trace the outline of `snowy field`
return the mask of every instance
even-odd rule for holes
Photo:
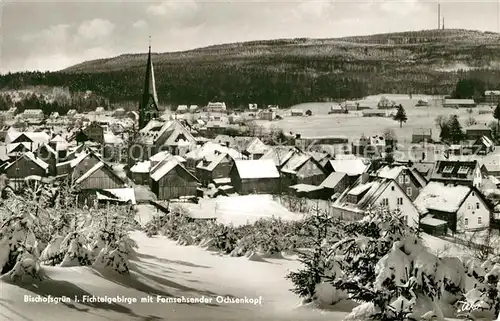
[[[48,280],[38,286],[26,285],[22,286],[2,283],[0,294],[0,320],[19,321],[65,321],[73,319],[95,321],[123,320],[138,321],[169,320],[318,320],[341,321],[353,307],[342,303],[337,304],[334,312],[322,312],[311,309],[295,309],[300,300],[289,290],[293,285],[283,277],[288,273],[301,267],[295,256],[286,256],[282,259],[266,259],[260,262],[251,261],[245,257],[229,257],[194,246],[180,246],[174,241],[161,237],[148,238],[143,232],[135,231],[130,234],[138,244],[137,257],[131,260],[131,272],[129,276],[105,275],[90,267],[46,267]],[[255,220],[260,217],[278,216],[288,219],[297,219],[296,215],[289,212],[273,201],[270,196],[259,196],[225,197],[209,201],[195,208],[217,207],[221,218],[227,222],[237,224]],[[34,298],[38,296],[67,297],[71,299],[77,296],[81,298],[86,295],[90,297],[120,296],[128,300],[137,299],[136,303],[103,303],[81,302],[38,303],[26,302],[26,297]],[[461,255],[460,250],[435,237],[424,235],[424,243],[438,252],[446,249],[448,255]],[[156,209],[150,205],[138,205],[137,218],[143,225],[156,214]],[[157,302],[158,296],[165,298],[204,298],[213,302],[192,304]],[[217,302],[218,298],[246,298],[260,300],[257,304],[244,303],[236,304]],[[141,298],[152,297],[152,303],[140,302]]]
[[[387,127],[394,130],[400,142],[411,142],[412,130],[420,128],[432,128],[433,138],[439,139],[439,131],[434,124],[435,116],[442,115],[458,114],[463,125],[468,116],[465,108],[457,109],[443,108],[439,100],[431,96],[415,95],[410,100],[408,95],[397,95],[387,94],[367,97],[359,101],[361,106],[368,106],[374,109],[382,96],[394,101],[398,104],[402,104],[406,111],[409,120],[400,128],[399,124],[390,118],[372,117],[362,117],[360,112],[353,112],[349,114],[327,114],[332,103],[305,103],[291,107],[294,109],[311,110],[313,115],[309,117],[291,117],[288,109],[279,112],[285,119],[277,121],[258,121],[258,124],[268,127],[277,126],[287,132],[299,133],[303,136],[346,136],[352,139],[358,138],[363,134],[367,136],[383,132]],[[494,120],[491,114],[479,114],[479,110],[489,110],[489,107],[476,107],[472,116],[480,123],[488,123]],[[429,102],[430,107],[415,107],[418,100],[426,98]]]
[[[294,220],[301,219],[303,216],[288,211],[285,207],[273,200],[272,195],[247,195],[243,196],[238,196],[220,197],[213,199],[201,199],[198,204],[185,203],[181,205],[193,218],[217,218],[218,221],[224,224],[232,224],[236,226],[254,222],[261,218],[269,218],[273,217],[280,218],[284,220]]]
[[[186,247],[178,245],[173,241],[161,237],[147,238],[143,232],[132,232],[132,238],[138,242],[138,258],[132,261],[131,273],[129,277],[104,276],[90,267],[76,267],[70,268],[48,267],[47,272],[50,279],[37,288],[30,286],[23,287],[2,283],[0,316],[0,320],[19,321],[64,321],[75,319],[82,321],[137,320],[257,320],[261,319],[274,320],[321,320],[340,321],[348,313],[342,312],[321,313],[311,310],[293,310],[298,302],[297,297],[288,290],[293,285],[283,277],[287,272],[299,268],[300,264],[292,258],[278,259],[268,259],[264,262],[253,262],[244,257],[234,258],[219,255],[194,246]],[[72,298],[76,295],[100,296],[134,298],[139,301],[149,295],[153,297],[153,303],[69,303],[32,303],[24,302],[25,296],[37,297],[37,295],[58,297],[65,296]],[[211,298],[213,303],[201,304],[156,303],[157,294],[163,297]],[[217,303],[218,296],[261,299],[262,304],[243,304]]]

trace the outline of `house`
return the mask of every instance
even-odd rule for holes
[[[325,191],[322,187],[314,185],[306,184],[298,184],[290,186],[288,188],[292,194],[298,197],[303,198],[316,199],[314,200],[324,199],[328,199],[328,197],[325,193]]]
[[[328,199],[336,200],[348,187],[350,183],[349,177],[346,173],[336,172],[332,172],[319,186],[323,188],[324,194],[328,195]]]
[[[47,133],[43,132],[21,132],[14,130],[8,129],[5,139],[5,143],[8,144],[23,143],[27,143],[24,145],[29,146],[29,151],[34,151],[42,145],[48,143],[49,143],[50,137]]]
[[[105,113],[105,108],[103,107],[97,107],[94,112],[97,115],[104,115]]]
[[[492,129],[490,128],[485,124],[476,124],[465,128],[465,132],[467,139],[471,140],[475,140],[481,137],[485,136],[491,139],[492,137]]]
[[[85,151],[77,154],[76,157],[71,159],[67,161],[56,164],[56,172],[57,176],[71,174],[74,180],[76,179],[85,173],[90,169],[97,164],[102,161],[100,155],[92,151]]]
[[[382,110],[363,110],[362,112],[362,116],[365,117],[386,117],[386,111]]]
[[[412,143],[432,142],[432,129],[430,128],[417,128],[419,129],[414,129],[412,135]]]
[[[344,114],[348,112],[348,110],[341,105],[339,104],[333,104],[330,108],[328,114]]]
[[[304,111],[299,109],[291,109],[290,112],[292,117],[304,116]]]
[[[59,113],[57,112],[52,112],[49,116],[49,118],[54,119],[56,119],[60,117]]]
[[[32,152],[27,152],[22,155],[16,159],[4,168],[4,172],[8,178],[12,182],[18,182],[23,181],[26,177],[33,176],[38,176],[43,177],[47,176],[49,166],[46,162],[39,158]],[[14,189],[17,189],[21,187],[21,184]]]
[[[197,178],[180,163],[174,158],[166,158],[151,169],[150,175],[151,181],[151,190],[156,195],[159,200],[166,200],[178,198],[184,196],[195,196],[199,182]]]
[[[134,148],[129,154],[134,158],[143,160],[147,160],[150,156],[162,151],[167,151],[175,155],[180,155],[182,156],[191,150],[196,144],[196,140],[188,129],[177,120],[161,121],[162,120],[152,119],[145,127],[139,131],[138,138]]]
[[[115,109],[113,113],[113,117],[120,118],[122,118],[126,116],[126,112],[124,108],[118,108],[116,109]]]
[[[213,183],[217,186],[223,185],[227,185],[231,183],[230,176],[230,171],[234,163],[233,159],[227,154],[223,153],[216,152],[210,156],[206,156],[196,165],[196,176],[200,181],[202,185],[206,186]]]
[[[258,113],[258,117],[260,120],[264,120],[271,121],[275,119],[276,117],[276,113],[274,110],[268,109],[266,110],[262,110]]]
[[[497,178],[500,178],[500,163],[498,162],[491,162],[487,163],[484,163],[482,164],[480,169],[483,176],[493,176]]]
[[[415,162],[410,165],[412,166],[409,166],[407,162],[406,162],[401,165],[407,165],[414,174],[415,176],[423,178],[423,179],[426,183],[429,182],[432,175],[435,164],[434,162],[430,162],[418,161],[420,162]]]
[[[476,139],[468,140],[464,141],[460,147],[458,151],[457,155],[487,155],[495,150],[495,144],[492,139],[487,136],[481,136]]]
[[[455,185],[446,184],[442,182],[430,182],[427,186],[423,188],[414,203],[421,215],[426,215],[439,220],[446,222],[447,229],[449,229],[453,232],[469,230],[478,230],[488,228],[490,223],[491,210],[480,191],[473,186]]]
[[[106,189],[115,189],[125,187],[126,185],[122,178],[121,178],[107,165],[104,162],[100,161],[99,162],[86,171],[81,175],[77,176],[77,178],[73,175],[74,184],[83,190]]]
[[[275,165],[280,170],[286,162],[296,153],[302,153],[302,151],[295,147],[287,146],[276,146],[271,148],[259,159],[264,160],[272,160]]]
[[[198,105],[190,105],[189,107],[189,111],[192,112],[194,112],[198,110]]]
[[[385,97],[381,97],[378,103],[377,104],[377,108],[380,109],[392,109],[395,107],[396,103],[396,102]]]
[[[254,111],[258,110],[258,105],[254,103],[250,103],[248,106],[248,108],[250,111]]]
[[[219,135],[215,137],[214,142],[230,148],[234,148],[235,149],[250,159],[258,159],[264,155],[266,151],[270,148],[257,137],[239,136],[233,137],[225,135]]]
[[[71,109],[66,113],[67,117],[75,117],[77,115],[77,111],[75,109]]]
[[[488,90],[487,92],[486,90],[484,94],[485,98],[485,102],[489,104],[496,104],[500,103],[500,90]]]
[[[416,105],[414,106],[417,107],[428,107],[429,105],[429,101],[426,99],[419,99]]]
[[[258,160],[235,160],[235,163],[231,170],[230,175],[232,184],[236,192],[240,194],[274,194],[280,191],[280,175],[272,159],[266,159],[264,160],[260,159]]]
[[[305,184],[317,186],[325,180],[326,176],[326,172],[318,162],[310,155],[303,153],[296,153],[288,159],[280,169],[281,177],[281,188],[285,188],[292,185],[301,184]]]
[[[354,158],[352,159],[337,159],[331,160],[326,163],[325,168],[326,173],[338,172],[347,174],[349,178],[349,184],[353,183],[357,180],[360,175],[368,171],[370,164],[368,160],[360,158]]]
[[[21,119],[43,120],[45,117],[43,111],[40,109],[26,109],[19,115]]]
[[[311,146],[324,145],[339,145],[348,144],[349,140],[348,137],[339,135],[325,136],[303,136],[301,135],[295,139],[295,146],[303,150],[310,149]]]
[[[189,110],[187,105],[178,105],[177,110],[175,110],[179,113],[185,113],[189,111],[187,110]]]
[[[443,107],[448,108],[473,108],[477,106],[477,105],[473,99],[444,99],[443,103]]]
[[[151,166],[151,162],[149,161],[142,161],[138,162],[129,169],[129,173],[132,180],[135,184],[142,185],[149,185],[149,175]]]
[[[209,102],[207,105],[206,110],[207,108],[207,112],[226,112],[227,108],[225,102]]]
[[[435,166],[430,178],[430,181],[440,182],[448,184],[453,184],[480,187],[481,183],[481,174],[480,167],[477,161],[473,160],[474,161],[438,161]]]
[[[84,128],[79,130],[69,138],[70,141],[75,140],[79,144],[83,143],[88,141],[93,142],[100,144],[104,144],[104,129],[99,123],[94,121],[89,124],[89,125],[84,127]]]
[[[427,183],[421,176],[405,166],[384,166],[374,173],[373,172],[372,176],[394,180],[398,185],[406,194],[413,202],[416,199],[420,191]]]
[[[378,178],[370,180],[368,173],[363,173],[353,185],[352,187],[343,192],[337,200],[332,205],[332,216],[347,220],[359,220],[363,218],[367,210],[378,207],[385,207],[392,211],[399,210],[405,221],[409,226],[414,227],[418,226],[419,214],[416,208],[411,200],[394,179]]]
[[[248,159],[243,154],[233,148],[229,148],[216,143],[211,142],[207,142],[201,146],[198,146],[194,149],[185,155],[186,163],[186,168],[193,173],[197,172],[196,171],[196,167],[199,163],[199,162],[205,158],[211,159],[214,155],[227,154],[234,160],[239,160]]]

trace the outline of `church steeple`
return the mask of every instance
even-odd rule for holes
[[[155,82],[153,65],[151,57],[151,44],[149,44],[149,47],[147,63],[143,93],[139,108],[139,130],[145,127],[148,122],[152,119],[158,117],[159,108],[158,107],[158,100],[156,90]]]

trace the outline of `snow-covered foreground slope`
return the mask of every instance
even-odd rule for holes
[[[148,238],[141,232],[133,232],[132,236],[139,243],[138,259],[132,262],[131,277],[102,275],[89,267],[78,267],[70,268],[46,267],[48,279],[37,287],[29,286],[22,287],[5,283],[0,284],[0,320],[22,321],[113,320],[247,320],[262,319],[313,320],[317,319],[334,321],[342,319],[345,314],[340,312],[322,313],[310,310],[293,310],[298,301],[296,296],[289,291],[291,284],[283,278],[289,269],[297,269],[299,265],[298,261],[287,259],[262,262],[253,262],[245,258],[232,258],[209,252],[197,247],[184,247],[164,238]],[[24,302],[24,296],[36,297],[37,295],[59,297],[63,295],[72,298],[76,295],[81,299],[83,295],[105,297],[121,296],[138,299],[153,295],[153,303],[74,303],[32,303]],[[156,295],[195,298],[212,298],[212,304],[190,304],[156,303]],[[262,305],[216,303],[217,296],[223,296],[257,298],[262,297]]]

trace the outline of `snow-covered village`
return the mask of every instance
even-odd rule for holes
[[[414,76],[397,74],[396,60],[412,65],[425,58],[427,66],[435,62],[426,48],[440,42],[466,46],[473,38],[474,57],[491,58],[500,51],[500,34],[445,28],[441,8],[438,4],[438,29],[323,40],[303,38],[232,44],[164,54],[154,53],[155,38],[144,53],[72,64],[64,71],[0,73],[0,320],[13,321],[121,320],[140,321],[167,320],[266,320],[415,321],[500,320],[500,75],[493,65],[466,68],[459,58],[440,56],[434,70]],[[253,63],[265,64],[261,56],[287,47],[275,57],[285,60],[288,53],[300,57],[311,46],[320,53],[324,44],[330,57],[343,57],[344,62],[329,62],[326,74],[350,73],[342,78],[322,78],[318,65],[304,63],[297,74],[275,77],[249,68],[256,77],[240,83],[235,75],[245,74],[236,61],[257,58]],[[378,59],[368,73],[394,73],[394,79],[373,78],[370,86],[358,80],[356,72],[371,64],[370,59]],[[84,37],[98,22],[76,28],[78,36],[96,43],[96,37]],[[166,1],[167,7],[149,6],[160,16],[173,9],[173,2]],[[180,78],[169,78],[167,70],[186,71]],[[54,36],[70,29],[62,28],[39,34]],[[193,87],[188,83],[205,77],[209,80]],[[147,22],[134,23],[134,29],[144,29]],[[438,78],[431,88],[421,83]],[[273,72],[288,68],[283,61]],[[354,60],[358,65],[339,71]],[[100,21],[99,37],[107,25]],[[315,68],[318,73],[310,78],[306,74]],[[120,70],[131,65],[132,73]],[[374,57],[368,50],[381,50]]]

